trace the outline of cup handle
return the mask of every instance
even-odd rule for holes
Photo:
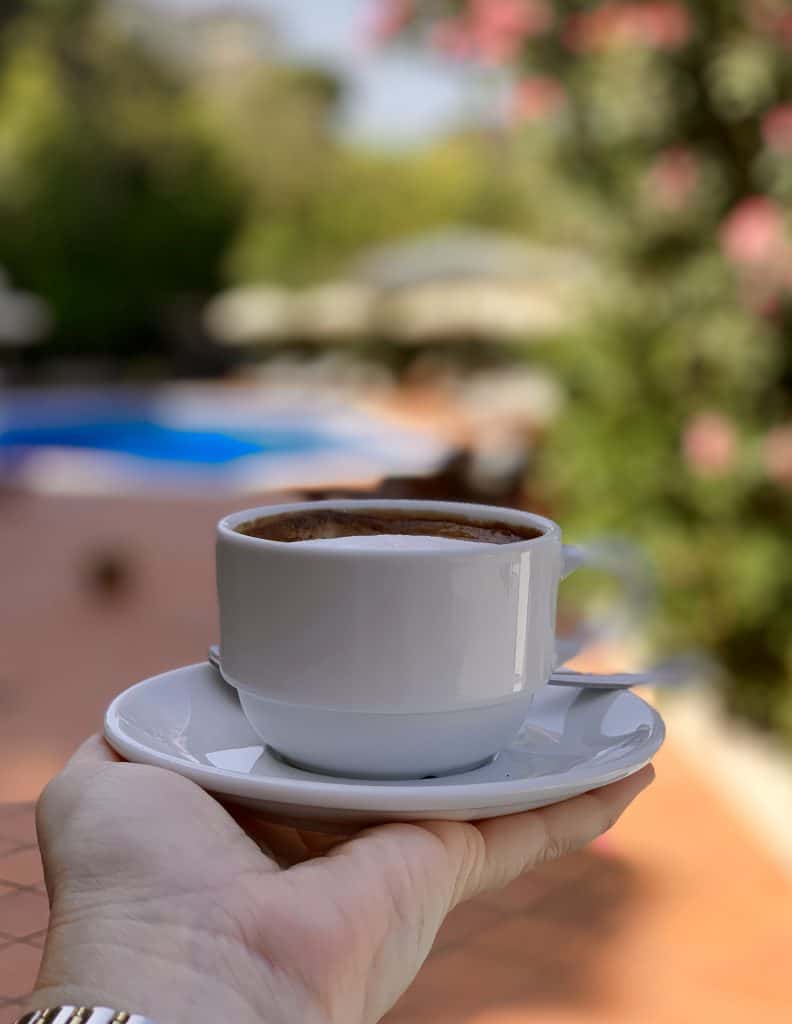
[[[599,540],[582,546],[564,545],[561,579],[567,578],[572,572],[584,567],[611,573],[620,581],[622,590],[621,595],[607,613],[598,618],[585,622],[570,636],[556,640],[556,668],[564,664],[590,644],[611,640],[628,632],[644,621],[652,604],[655,590],[652,572],[644,556],[633,546],[618,540]]]

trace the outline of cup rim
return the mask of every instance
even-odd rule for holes
[[[248,547],[252,550],[288,553],[295,557],[332,558],[394,557],[402,559],[411,557],[452,558],[472,554],[474,547],[476,555],[517,550],[523,551],[550,539],[561,540],[561,529],[558,524],[546,517],[520,509],[473,503],[416,499],[341,498],[316,501],[289,502],[243,509],[224,516],[217,524],[217,539]],[[505,544],[465,543],[465,547],[450,546],[435,549],[419,548],[358,548],[295,544],[289,541],[279,541],[242,534],[236,527],[249,520],[266,518],[289,512],[334,509],[341,511],[361,509],[376,509],[389,510],[403,508],[414,511],[452,512],[458,517],[468,512],[469,517],[498,518],[503,522],[523,525],[527,522],[541,531],[540,536]]]

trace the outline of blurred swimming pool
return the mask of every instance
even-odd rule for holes
[[[430,470],[443,457],[444,446],[423,434],[396,427],[342,401],[265,393],[226,393],[223,389],[201,388],[187,390],[176,388],[145,393],[71,392],[28,392],[6,395],[0,403],[0,479],[37,490],[86,492],[154,487],[181,490],[208,481],[239,490],[355,481],[393,473],[422,473]]]

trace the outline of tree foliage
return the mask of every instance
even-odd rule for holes
[[[172,310],[200,303],[225,283],[266,280],[298,284],[342,274],[362,246],[459,220],[512,227],[528,214],[515,160],[465,135],[420,152],[376,153],[340,140],[333,126],[344,84],[323,70],[284,66],[272,44],[256,48],[257,33],[266,39],[267,23],[222,16],[170,21],[162,9],[89,0],[32,0],[4,10],[0,39],[0,260],[17,283],[44,296],[53,308],[57,328],[49,350],[61,354],[90,353],[126,360],[145,354],[166,354]]]
[[[47,297],[53,308],[58,326],[55,345],[64,352],[125,353],[156,348],[167,303],[175,296],[211,289],[218,284],[218,256],[231,237],[239,217],[239,200],[222,176],[211,140],[199,129],[190,95],[179,75],[115,27],[108,6],[91,0],[30,3],[4,30],[5,56],[0,69],[0,260],[19,283]]]

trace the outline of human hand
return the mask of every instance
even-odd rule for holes
[[[192,1024],[205,1020],[228,1020],[240,1024],[374,1024],[415,978],[448,911],[464,900],[507,883],[529,868],[581,847],[610,827],[655,774],[650,765],[629,778],[551,807],[477,823],[436,822],[379,826],[340,841],[267,824],[223,807],[194,783],[159,768],[121,762],[99,736],[89,739],[43,794],[38,806],[38,828],[52,913],[43,962],[31,1007],[66,1004],[112,1006],[149,1016],[160,1024]]]

